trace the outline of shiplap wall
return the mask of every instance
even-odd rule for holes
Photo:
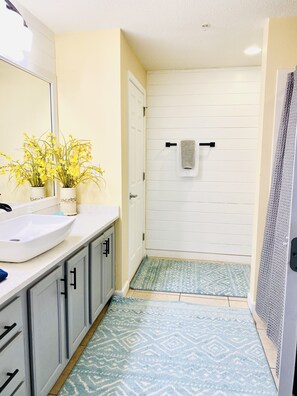
[[[256,159],[259,113],[260,68],[229,68],[227,69],[208,69],[188,71],[164,71],[148,73],[147,98],[147,190],[146,213],[146,247],[149,255],[225,260],[248,262],[251,254],[252,228],[256,171]],[[179,177],[177,172],[176,147],[165,148],[165,141],[178,142],[184,139],[194,139],[198,142],[216,141],[216,148],[201,147],[199,174],[194,178]]]

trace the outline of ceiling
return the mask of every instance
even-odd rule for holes
[[[147,70],[200,68],[259,65],[261,61],[261,55],[249,56],[242,54],[245,48],[256,45],[261,47],[265,20],[269,17],[297,16],[297,1],[293,0],[62,0],[17,0],[55,33],[117,28],[122,28],[134,52]],[[202,24],[209,24],[210,28],[206,29],[202,28]]]

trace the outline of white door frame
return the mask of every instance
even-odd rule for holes
[[[142,85],[132,73],[131,71],[128,71],[128,131],[128,196],[130,192],[129,190],[130,186],[129,164],[130,152],[130,125],[129,112],[130,100],[129,102],[130,94],[130,82],[143,94],[144,101],[143,102],[143,106],[146,107],[146,90]],[[145,115],[143,118],[144,145],[143,150],[143,169],[146,175],[146,128]],[[144,180],[143,187],[143,233],[145,233],[145,219],[146,197],[146,189],[145,187],[146,183]],[[129,252],[130,250],[129,245],[128,247],[128,282],[130,282],[135,273],[131,273]],[[130,221],[130,212],[129,195],[128,197],[128,244],[130,243],[130,229],[129,225]],[[145,241],[143,241],[143,257],[145,254]]]

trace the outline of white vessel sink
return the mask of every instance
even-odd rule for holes
[[[26,261],[52,248],[64,240],[69,234],[74,221],[76,217],[71,217],[52,215],[45,215],[29,214],[10,219],[11,220],[0,221],[0,261],[11,262],[21,262]]]

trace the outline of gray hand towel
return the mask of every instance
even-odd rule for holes
[[[195,141],[193,140],[184,140],[182,141],[181,142],[181,160],[182,168],[185,169],[193,169],[195,166]]]

